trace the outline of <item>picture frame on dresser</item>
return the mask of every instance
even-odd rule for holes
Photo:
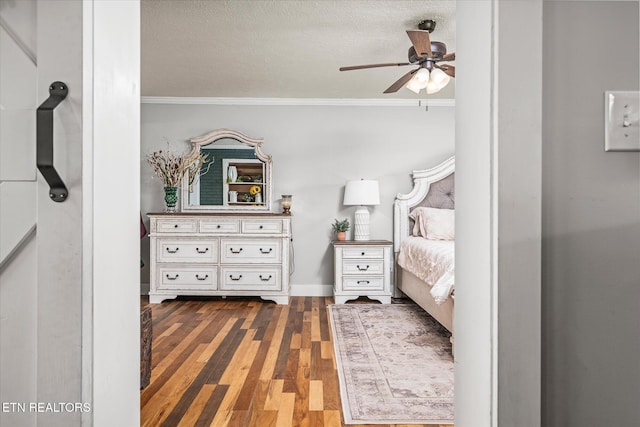
[[[292,233],[290,214],[273,212],[271,195],[272,158],[262,151],[263,140],[229,129],[219,129],[191,139],[193,153],[212,146],[209,157],[213,163],[225,167],[211,168],[205,176],[213,172],[215,179],[197,179],[192,184],[186,176],[182,185],[182,213],[149,213],[150,261],[150,282],[149,303],[154,304],[181,296],[255,296],[281,304],[288,304]],[[249,194],[240,202],[230,201],[226,193]],[[261,197],[254,197],[257,191]]]

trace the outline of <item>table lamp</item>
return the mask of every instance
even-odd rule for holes
[[[378,181],[361,179],[361,180],[346,181],[343,205],[355,205],[359,206],[355,212],[354,223],[354,240],[359,241],[365,241],[370,239],[370,218],[367,206],[380,205],[379,188]]]

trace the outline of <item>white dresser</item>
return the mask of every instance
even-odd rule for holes
[[[391,282],[393,275],[392,248],[393,243],[389,241],[333,241],[334,255],[334,300],[336,304],[343,304],[349,300],[364,296],[387,304],[391,302],[392,289]]]
[[[179,295],[224,296],[238,295],[255,296],[281,304],[288,304],[289,296],[291,223],[290,215],[267,213],[150,213],[150,220],[150,303],[159,303],[166,299],[175,298]]]

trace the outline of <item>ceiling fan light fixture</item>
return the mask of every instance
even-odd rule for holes
[[[431,75],[428,83],[426,89],[427,94],[431,94],[439,92],[442,89],[448,84],[450,80],[450,76],[449,76],[440,69],[435,68],[431,71]]]
[[[430,81],[429,76],[429,71],[425,68],[420,68],[414,75],[411,79],[406,85],[405,87],[410,90],[417,94],[422,90],[426,88],[429,81]]]
[[[430,75],[429,70],[425,68],[421,68],[415,73],[417,74],[413,77],[420,83],[426,83],[429,81]]]
[[[433,94],[438,92],[442,89],[441,88],[437,86],[434,82],[430,81],[425,89],[426,93],[429,94]]]
[[[423,88],[429,95],[438,92],[448,84],[451,77],[455,77],[455,66],[448,64],[437,65],[441,62],[447,62],[455,60],[455,52],[447,52],[447,47],[445,43],[439,41],[431,40],[430,34],[435,28],[435,20],[426,20],[419,23],[417,30],[413,29],[405,30],[411,42],[411,46],[408,50],[408,62],[400,63],[383,63],[340,67],[339,71],[345,71],[371,68],[414,65],[418,67],[406,73],[385,90],[385,94],[395,93],[404,86],[418,95]]]
[[[419,83],[413,78],[406,84],[406,86],[405,87],[413,92],[417,94],[423,89],[422,85]]]
[[[433,82],[441,88],[443,88],[448,84],[450,80],[450,76],[448,76],[445,72],[438,68],[434,68],[431,73],[430,78]]]

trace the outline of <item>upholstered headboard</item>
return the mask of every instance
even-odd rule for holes
[[[455,157],[451,157],[435,167],[424,170],[414,171],[412,175],[414,183],[413,189],[408,194],[398,194],[394,203],[394,252],[398,252],[403,239],[409,235],[413,226],[412,221],[409,217],[409,213],[416,207],[421,206],[448,209],[455,209],[455,189],[454,185],[455,173]]]
[[[455,192],[454,181],[455,173],[452,173],[438,181],[431,182],[427,194],[421,202],[414,206],[410,206],[410,211],[419,206],[446,209],[455,209]]]

